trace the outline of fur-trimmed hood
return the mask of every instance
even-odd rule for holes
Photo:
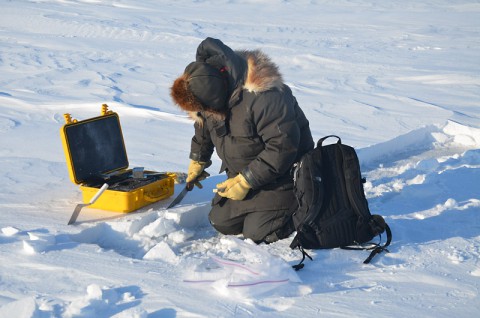
[[[282,77],[277,67],[266,54],[259,50],[249,50],[233,51],[219,40],[208,38],[199,45],[197,52],[196,63],[207,63],[216,68],[225,74],[227,85],[218,85],[218,90],[227,90],[227,101],[223,107],[213,109],[201,101],[201,96],[197,96],[193,93],[191,84],[195,79],[202,78],[207,81],[211,77],[197,77],[189,73],[188,67],[180,77],[176,79],[171,89],[171,95],[175,103],[181,108],[189,113],[191,117],[198,121],[200,112],[222,116],[228,112],[229,103],[235,95],[236,97],[240,90],[245,90],[251,93],[258,94],[273,89],[282,89],[283,85]],[[208,87],[213,86],[208,83]]]
[[[247,74],[242,88],[253,93],[260,93],[275,88],[282,89],[283,85],[283,80],[277,65],[273,63],[269,57],[266,54],[259,50],[252,51],[237,51],[236,53],[244,58],[247,62]]]

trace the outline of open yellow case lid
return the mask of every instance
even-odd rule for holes
[[[69,175],[72,182],[79,184],[91,182],[104,178],[104,176],[116,171],[128,168],[129,164],[118,114],[110,111],[106,112],[106,105],[104,105],[104,115],[80,121],[71,121],[69,114],[66,114],[67,123],[62,127],[60,132],[69,171]]]

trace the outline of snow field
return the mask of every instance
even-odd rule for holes
[[[149,317],[370,317],[372,312],[381,317],[475,317],[479,313],[480,257],[480,203],[479,38],[480,5],[474,1],[404,1],[400,3],[372,0],[306,1],[222,1],[40,0],[19,2],[1,1],[0,36],[0,273],[0,317]],[[335,250],[308,251],[313,258],[299,273],[289,268],[300,260],[300,252],[289,249],[291,238],[269,245],[254,245],[240,237],[221,236],[210,227],[207,217],[213,187],[226,177],[217,173],[221,162],[215,157],[203,190],[195,189],[174,209],[165,211],[173,197],[127,215],[85,208],[74,226],[65,225],[76,204],[81,203],[81,192],[69,179],[59,135],[65,112],[80,120],[99,115],[103,102],[119,114],[131,167],[139,166],[158,171],[186,171],[193,123],[171,102],[168,90],[173,81],[194,57],[197,44],[207,36],[218,37],[235,49],[262,49],[276,62],[309,119],[315,139],[334,133],[357,149],[367,183],[365,188],[372,213],[384,215],[395,236],[389,252],[376,257],[370,265],[362,265],[366,252]],[[177,184],[174,197],[184,185]]]

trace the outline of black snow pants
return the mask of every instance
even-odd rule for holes
[[[293,222],[291,216],[292,204],[296,202],[293,190],[293,182],[289,180],[286,182],[277,183],[255,190],[251,190],[244,200],[238,201],[227,199],[216,194],[212,202],[212,208],[209,214],[209,220],[213,227],[222,234],[231,235],[243,234],[244,238],[248,238],[257,243],[265,242],[270,243],[287,237],[294,231]]]

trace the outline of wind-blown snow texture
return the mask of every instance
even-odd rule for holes
[[[480,310],[480,63],[480,4],[476,1],[394,1],[372,0],[304,1],[273,0],[227,1],[40,0],[36,1],[1,1],[0,39],[0,317],[330,317],[475,317]],[[176,209],[164,210],[174,197],[127,215],[84,208],[76,225],[65,225],[81,196],[79,188],[70,182],[59,135],[65,112],[80,120],[98,115],[103,102],[120,115],[131,167],[140,166],[159,171],[187,171],[192,122],[170,101],[169,86],[194,57],[196,46],[207,36],[219,38],[235,49],[263,49],[277,63],[309,119],[315,140],[328,134],[339,134],[344,142],[357,148],[366,180],[366,192],[372,212],[384,215],[395,235],[389,254],[378,255],[370,265],[361,264],[367,253],[359,251],[331,250],[310,251],[313,257],[299,273],[289,268],[300,260],[300,252],[288,249],[291,238],[269,245],[255,245],[241,237],[221,236],[210,227],[207,217],[213,186],[226,177],[216,174],[221,164],[216,157],[203,190],[194,189]]]

